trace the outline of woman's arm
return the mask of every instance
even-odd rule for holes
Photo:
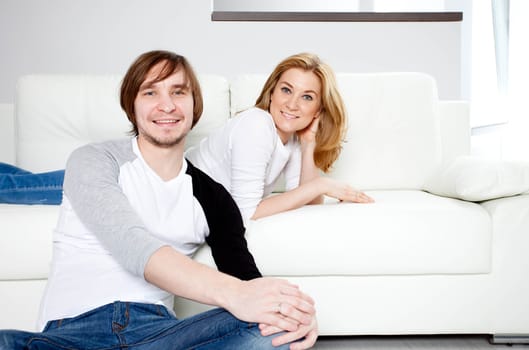
[[[237,124],[232,128],[228,146],[230,155],[230,185],[229,191],[239,208],[244,219],[249,219],[264,196],[267,170],[272,158],[277,143],[278,136],[271,116],[266,112],[257,108],[245,111],[238,116]]]
[[[324,195],[335,198],[341,201],[361,203],[370,203],[374,200],[362,192],[357,190],[346,184],[330,178],[324,177],[317,177],[303,184],[292,190],[268,197],[262,200],[259,204],[252,218],[254,220],[282,212],[298,208],[304,205],[311,203],[314,199]]]
[[[296,159],[294,168],[288,170],[299,172],[299,181],[298,186],[287,191],[261,200],[258,205],[251,219],[257,219],[300,207],[306,204],[318,204],[323,203],[323,194],[321,185],[319,180],[320,176],[320,171],[316,166],[314,160],[314,150],[316,146],[316,141],[315,136],[318,128],[319,118],[315,118],[311,124],[304,130],[298,132],[298,136],[301,152],[301,162]]]
[[[347,201],[361,203],[368,203],[373,202],[373,199],[362,192],[356,190],[350,186],[330,178],[321,177],[320,170],[316,166],[314,160],[314,152],[316,145],[316,141],[315,136],[318,128],[319,118],[315,118],[313,122],[305,129],[298,133],[301,150],[301,164],[299,186],[288,191],[262,199],[255,211],[252,217],[253,220],[290,210],[295,209],[307,204],[322,204],[324,195],[339,199],[341,201]]]
[[[301,160],[300,182],[300,186],[309,183],[314,180],[320,178],[320,169],[317,168],[314,161],[314,152],[316,145],[315,139],[308,142],[301,142],[301,151],[302,155]],[[319,194],[306,204],[323,204],[323,193],[319,193]]]

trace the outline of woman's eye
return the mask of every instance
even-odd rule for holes
[[[152,96],[154,95],[154,91],[148,90],[143,93],[145,96]]]
[[[281,87],[281,91],[284,93],[290,93],[290,89],[286,87]]]
[[[308,101],[312,101],[313,99],[314,98],[310,95],[303,95],[303,99]]]

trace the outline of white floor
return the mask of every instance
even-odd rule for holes
[[[355,337],[320,337],[313,349],[322,350],[369,349],[375,349],[402,350],[406,349],[423,350],[454,350],[459,349],[478,350],[494,350],[498,349],[505,350],[529,349],[529,345],[501,345],[489,343],[489,336],[483,335],[461,336],[383,336],[371,337],[367,336]]]

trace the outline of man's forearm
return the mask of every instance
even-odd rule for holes
[[[240,285],[241,281],[236,278],[220,272],[214,269],[193,260],[185,255],[178,252],[169,246],[164,246],[156,251],[151,256],[146,265],[144,276],[148,282],[175,295],[190,299],[207,304],[226,308],[228,305],[228,300],[236,294],[236,290]]]

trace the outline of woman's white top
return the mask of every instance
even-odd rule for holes
[[[272,117],[268,112],[255,107],[242,112],[228,121],[224,127],[212,132],[196,146],[189,149],[186,153],[186,157],[193,164],[225,187],[231,194],[238,206],[244,219],[249,219],[254,213],[260,201],[274,190],[278,184],[280,178],[284,178],[285,190],[291,190],[299,185],[301,166],[301,152],[299,144],[294,134],[284,145],[278,134]]]

